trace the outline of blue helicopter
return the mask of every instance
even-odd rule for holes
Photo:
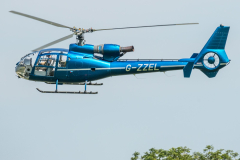
[[[143,26],[119,28],[99,29],[79,29],[70,27],[19,12],[13,11],[9,12],[26,17],[59,27],[68,28],[74,33],[33,50],[33,52],[26,55],[16,64],[15,71],[18,77],[29,80],[34,81],[44,82],[48,84],[56,84],[56,91],[43,91],[37,88],[38,91],[42,93],[60,93],[83,94],[96,94],[99,92],[87,92],[86,87],[89,85],[102,85],[102,83],[94,83],[90,82],[112,76],[146,73],[153,72],[163,72],[175,70],[183,70],[183,74],[185,78],[189,78],[193,69],[199,69],[207,76],[211,78],[215,77],[220,69],[231,63],[225,51],[225,46],[230,27],[221,25],[217,28],[206,44],[200,52],[201,53],[194,53],[190,58],[176,59],[119,59],[128,52],[135,51],[133,46],[124,47],[114,44],[93,45],[85,44],[84,35],[86,33],[91,33],[97,31],[138,28],[150,27],[167,26],[182,25],[199,24],[197,23],[191,23],[173,24],[161,25]],[[78,43],[70,44],[69,49],[53,48],[49,49],[43,49],[52,45],[73,37],[76,34],[77,42]],[[85,85],[85,91],[70,92],[68,91],[58,91],[58,85]],[[37,55],[35,63],[32,63],[32,56]]]

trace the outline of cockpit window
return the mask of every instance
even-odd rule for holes
[[[67,57],[66,55],[59,55],[59,60],[58,67],[66,67]]]
[[[37,64],[39,67],[39,65],[44,66],[55,66],[56,64],[57,55],[43,55],[39,57]]]

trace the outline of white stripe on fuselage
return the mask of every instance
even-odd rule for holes
[[[173,67],[184,67],[186,65],[175,65],[171,66],[160,66],[160,68]]]
[[[80,71],[87,70],[91,70],[91,68],[82,68],[80,69],[56,69],[59,71]],[[119,67],[117,68],[95,68],[95,70],[103,70],[116,69],[125,69],[125,67]]]
[[[57,71],[73,71],[86,70],[91,70],[91,68],[85,68],[83,69],[57,69]]]
[[[59,71],[78,71],[91,70],[91,68],[83,68],[79,69],[56,69]],[[117,67],[115,68],[95,68],[95,70],[102,70],[117,69],[125,69],[125,67]],[[160,66],[160,68],[175,67],[183,67],[186,65],[174,65],[168,66],[169,65],[165,66]],[[193,66],[204,66],[201,64],[196,64]],[[225,65],[228,63],[222,63],[219,65]],[[137,69],[137,67],[132,67],[132,69]]]

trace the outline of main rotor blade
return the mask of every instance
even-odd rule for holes
[[[124,29],[140,28],[153,27],[168,26],[183,25],[187,25],[200,24],[198,23],[181,23],[179,24],[172,24],[158,25],[143,26],[129,27],[115,28],[101,29],[95,29],[92,31],[98,31],[109,30]]]
[[[73,37],[74,33],[73,33],[69,35],[61,38],[52,42],[42,46],[31,51],[33,51],[33,52],[42,50],[43,49],[50,46],[65,40]]]
[[[29,15],[15,11],[9,11],[9,12],[19,15],[30,18],[36,20],[49,24],[54,26],[66,28],[73,28],[71,27],[70,27],[63,25],[53,22],[43,19]]]

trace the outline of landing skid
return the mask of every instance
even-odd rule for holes
[[[78,91],[79,92],[65,91],[58,91],[58,80],[56,80],[56,90],[54,91],[43,91],[38,88],[36,88],[39,92],[44,93],[57,93],[72,94],[98,94],[98,92],[91,92],[93,91],[88,92],[86,91],[87,87],[87,85],[102,85],[102,82],[101,84],[93,83],[89,82],[89,84],[86,79],[85,83],[77,83],[77,85],[85,85],[85,90],[84,92]],[[47,83],[50,84],[54,84],[52,83]],[[75,83],[74,85],[76,85]]]
[[[103,83],[94,83],[91,82],[87,83],[87,85],[103,85]],[[79,83],[76,85],[85,85],[85,83]],[[77,84],[72,84],[75,85]],[[70,85],[70,84],[69,83],[69,85]]]
[[[44,93],[57,93],[70,94],[98,94],[98,92],[94,92],[90,91],[91,92],[83,91],[85,92],[78,91],[80,92],[76,92],[72,91],[74,92],[70,91],[43,91],[38,88],[36,88],[39,92]]]

